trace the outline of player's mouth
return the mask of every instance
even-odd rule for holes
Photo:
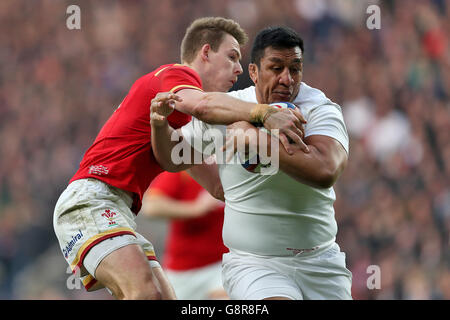
[[[280,99],[277,100],[280,101],[284,101],[289,102],[291,98],[291,92],[289,91],[273,91],[272,94]]]

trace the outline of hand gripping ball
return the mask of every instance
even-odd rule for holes
[[[270,162],[265,164],[261,162],[260,156],[258,154],[254,155],[248,155],[238,152],[239,159],[243,168],[252,173],[260,173],[262,169],[270,167]],[[271,106],[284,109],[287,108],[296,110],[297,106],[289,102],[278,102],[270,104]],[[269,132],[265,128],[261,128],[262,131]]]

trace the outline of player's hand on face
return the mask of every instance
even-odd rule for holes
[[[167,92],[160,92],[153,98],[151,102],[150,113],[150,117],[152,124],[156,124],[156,125],[164,123],[167,119],[167,117],[174,111],[175,107],[177,101],[181,102],[182,100],[180,97],[173,93]]]
[[[279,133],[278,137],[283,146],[289,154],[293,154],[296,148],[308,153],[309,149],[303,141],[304,135],[304,130],[303,126],[306,122],[302,114],[298,110],[286,109],[281,109],[277,112],[271,113],[264,122],[264,127],[269,130],[278,129]]]

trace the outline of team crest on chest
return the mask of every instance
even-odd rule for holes
[[[101,214],[101,216],[106,218],[108,221],[108,227],[118,226],[116,225],[118,225],[114,218],[114,217],[118,214],[108,209],[106,209],[104,213]]]

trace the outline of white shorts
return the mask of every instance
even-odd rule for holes
[[[223,290],[222,281],[222,262],[218,262],[202,267],[184,271],[175,271],[167,269],[165,270],[166,274],[176,293],[178,299],[183,300],[206,300],[211,299],[211,292],[218,290]]]
[[[320,249],[316,252],[302,253],[292,256],[281,257],[265,256],[260,256],[233,250],[223,255],[223,267],[222,276],[224,280],[224,287],[231,299],[242,300],[259,300],[270,297],[285,297],[295,300],[331,300],[352,299],[351,290],[352,274],[345,266],[345,253],[341,252],[339,247],[335,242],[331,247]]]
[[[131,211],[132,199],[129,194],[117,188],[111,186],[99,180],[90,178],[77,180],[71,183],[61,195],[55,207],[53,220],[54,228],[63,255],[74,273],[78,271],[87,290],[92,291],[104,287],[95,280],[95,271],[100,262],[113,251],[130,244],[137,244],[141,246],[148,259],[155,262],[154,266],[158,266],[153,246],[149,241],[136,232],[135,214]]]

